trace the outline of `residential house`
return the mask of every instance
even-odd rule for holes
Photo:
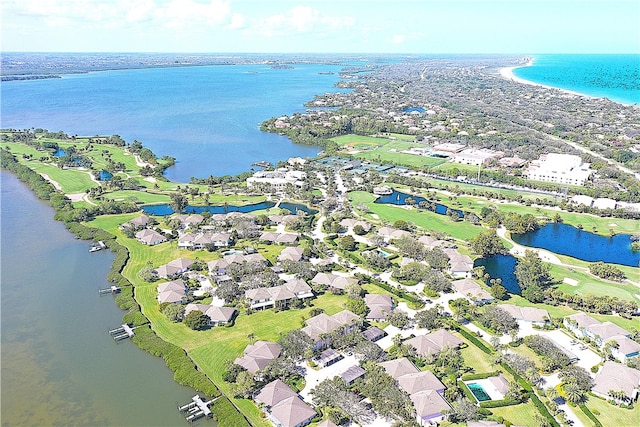
[[[629,358],[638,356],[640,353],[640,344],[630,339],[630,333],[624,329],[610,322],[601,322],[583,313],[577,313],[563,318],[563,324],[579,338],[587,338],[593,340],[601,349],[608,343],[614,343],[611,347],[611,353],[613,357],[623,362]]]
[[[358,279],[347,277],[340,276],[332,273],[317,273],[311,281],[312,284],[318,286],[322,288],[332,288],[340,290],[344,290],[347,285],[351,284],[358,283]]]
[[[194,233],[188,232],[180,235],[178,239],[178,247],[182,249],[205,249],[207,245],[211,245],[217,248],[230,246],[233,242],[231,233],[222,233],[204,232]]]
[[[158,300],[160,304],[165,303],[170,303],[175,304],[182,303],[186,301],[187,292],[187,288],[185,284],[182,280],[176,280],[172,281],[159,284],[157,288],[158,292]]]
[[[166,237],[160,233],[154,230],[150,229],[144,229],[135,233],[135,238],[141,243],[150,246],[152,246],[163,243],[167,241]]]
[[[276,244],[291,245],[298,241],[299,236],[297,234],[291,233],[264,232],[260,237],[260,240]]]
[[[360,320],[359,316],[347,310],[344,310],[331,316],[322,313],[307,320],[305,328],[300,329],[315,342],[315,348],[318,349],[329,345],[329,342],[323,338],[323,336],[337,330],[341,330],[345,334],[357,328]]]
[[[396,229],[391,227],[381,227],[378,231],[378,235],[384,238],[386,243],[394,239],[398,239],[404,236],[408,236],[412,235],[408,231]]]
[[[463,341],[445,329],[440,329],[425,335],[419,335],[406,341],[406,343],[414,347],[420,356],[427,356],[438,353],[445,347],[458,348],[462,345]]]
[[[297,279],[289,281],[282,285],[269,288],[258,288],[245,291],[245,297],[248,299],[250,308],[255,309],[262,309],[271,308],[278,304],[283,308],[288,307],[292,300],[295,298],[302,300],[310,298],[314,296],[310,286],[306,284],[303,280]]]
[[[150,219],[147,215],[141,215],[137,217],[130,220],[130,221],[126,222],[120,226],[121,229],[128,228],[135,229],[133,230],[138,230],[146,228],[148,224]]]
[[[409,394],[411,400],[415,407],[417,420],[420,425],[431,425],[444,419],[444,412],[451,408],[441,394],[444,393],[445,387],[431,371],[421,371],[410,361],[406,358],[401,358],[380,363],[387,373],[397,381],[400,388]]]
[[[371,326],[363,332],[363,336],[368,340],[372,342],[375,342],[381,339],[385,336],[388,335],[384,331],[375,326]]]
[[[191,228],[200,224],[204,221],[204,217],[199,214],[192,214],[188,215],[180,214],[181,215],[176,215],[171,218],[179,221],[182,229]]]
[[[469,299],[477,305],[481,305],[493,302],[494,300],[493,296],[486,291],[476,282],[469,278],[457,280],[452,282],[452,285],[455,290],[463,295]]]
[[[547,311],[543,309],[531,307],[522,307],[509,304],[499,304],[498,307],[509,313],[514,319],[527,322],[539,326],[543,326],[549,322],[550,317]]]
[[[179,258],[157,268],[156,271],[158,276],[164,278],[171,278],[187,272],[194,263],[196,261],[184,258],[183,258]]]
[[[394,305],[391,296],[387,294],[366,294],[364,299],[366,306],[370,309],[366,316],[366,320],[371,321],[385,321],[388,315],[393,311]]]
[[[594,381],[595,385],[591,391],[595,394],[606,399],[614,398],[617,401],[629,403],[636,401],[640,384],[640,371],[612,361],[606,361],[596,376]],[[615,397],[610,394],[610,391],[622,393],[620,397]]]
[[[430,236],[422,236],[418,238],[418,241],[424,245],[425,245],[426,249],[431,250],[437,247],[444,246],[447,242],[443,240],[436,239]]]
[[[365,376],[366,372],[362,367],[355,365],[349,368],[340,375],[340,376],[347,386],[352,385],[356,380]]]
[[[288,386],[280,380],[275,380],[264,387],[255,397],[255,401],[263,405],[269,419],[278,427],[302,427],[310,423],[313,418],[318,414],[307,404]]]
[[[281,347],[277,343],[265,341],[257,341],[256,343],[249,345],[245,348],[243,356],[235,359],[234,363],[243,367],[250,373],[254,374],[258,371],[265,369],[271,361],[279,356],[281,352]]]
[[[455,278],[462,278],[469,277],[472,271],[474,266],[473,261],[469,256],[460,254],[457,250],[449,248],[442,251],[449,257],[449,273]]]
[[[341,220],[339,224],[344,227],[349,229],[353,229],[356,225],[360,225],[363,229],[365,232],[369,232],[371,229],[371,225],[365,221],[352,219],[353,218],[346,218]]]
[[[330,366],[344,358],[341,354],[330,348],[327,348],[314,358],[314,361],[321,367],[325,367]]]
[[[304,249],[299,247],[286,247],[281,253],[278,257],[278,261],[292,261],[297,262],[303,260],[304,256]]]
[[[225,325],[232,321],[236,313],[236,309],[231,307],[220,307],[211,305],[190,303],[185,308],[185,316],[195,310],[199,311],[206,315],[209,319],[209,326],[216,326]]]

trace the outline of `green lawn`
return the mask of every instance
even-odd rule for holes
[[[48,164],[33,161],[28,164],[28,166],[37,172],[46,174],[60,185],[64,193],[75,193],[84,192],[86,188],[98,187],[99,185],[91,179],[89,172],[75,169],[60,169],[59,167]]]
[[[522,404],[497,408],[491,408],[490,410],[494,415],[503,417],[506,421],[510,421],[513,425],[531,427],[538,427],[539,423],[535,420],[535,415],[539,413],[537,409],[532,402],[529,402]]]
[[[171,203],[171,199],[169,195],[156,194],[143,191],[125,190],[120,191],[115,191],[107,193],[102,194],[103,198],[114,200],[120,200],[129,201],[135,198],[138,202],[146,204]]]
[[[491,365],[491,358],[492,356],[485,353],[473,344],[468,342],[463,337],[463,339],[468,345],[467,347],[462,349],[461,353],[464,359],[464,365],[472,368],[474,373],[483,373],[495,371],[498,367]]]
[[[426,230],[438,230],[450,235],[457,239],[466,241],[482,232],[483,228],[463,221],[455,222],[450,219],[446,216],[427,211],[414,209],[408,209],[405,207],[390,205],[373,203],[375,196],[369,193],[363,192],[350,192],[348,196],[356,210],[361,203],[367,204],[370,212],[364,215],[370,219],[374,218],[371,214],[377,215],[382,220],[392,223],[400,219],[408,221]]]
[[[595,410],[600,412],[600,415],[595,415],[605,427],[634,427],[640,424],[640,410],[638,404],[634,404],[634,409],[630,410],[611,405],[604,400],[590,396],[586,405],[592,412]],[[579,417],[585,426],[592,426],[593,422],[589,420],[580,408],[572,408]]]

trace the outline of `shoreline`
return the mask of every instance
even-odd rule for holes
[[[513,71],[519,68],[529,67],[533,65],[535,60],[531,58],[525,65],[521,65],[509,67],[503,67],[498,69],[498,72],[501,77],[507,80],[522,84],[541,87],[547,89],[554,89],[570,95],[593,99],[608,100],[622,105],[629,106],[638,105],[634,102],[622,101],[603,96],[596,96],[574,91],[572,90],[535,82],[516,76]]]

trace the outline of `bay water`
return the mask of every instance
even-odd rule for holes
[[[319,147],[295,144],[284,136],[259,131],[259,123],[272,117],[306,111],[303,105],[317,94],[340,91],[332,86],[339,80],[340,65],[296,64],[293,69],[274,69],[266,65],[235,65],[140,69],[96,72],[66,75],[59,79],[2,82],[1,89],[2,127],[21,129],[35,127],[85,136],[118,134],[127,141],[139,140],[159,156],[168,155],[177,158],[177,164],[166,171],[166,177],[173,181],[188,182],[191,177],[219,176],[249,171],[251,163],[265,160],[272,163],[292,157],[314,156],[320,151]]]
[[[1,373],[2,387],[1,414],[3,426],[81,425],[86,426],[164,426],[187,425],[175,407],[177,402],[186,403],[195,392],[174,382],[172,373],[160,358],[149,355],[128,340],[116,344],[107,332],[122,323],[123,312],[116,306],[111,295],[99,297],[97,290],[111,285],[105,280],[114,256],[108,251],[89,253],[89,242],[78,240],[59,222],[53,221],[53,209],[35,197],[29,188],[8,172],[0,170],[1,266]]]

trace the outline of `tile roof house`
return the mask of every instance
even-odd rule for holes
[[[620,391],[624,392],[626,398],[621,401],[632,402],[638,398],[638,392],[640,385],[640,371],[612,361],[606,361],[601,369],[596,376],[594,381],[595,385],[592,389],[593,393],[607,399],[612,399],[608,391]]]
[[[365,232],[369,232],[371,228],[371,225],[365,221],[352,219],[350,218],[346,218],[341,220],[339,224],[344,227],[348,228],[352,228],[351,229],[357,225],[359,225],[363,228]]]
[[[371,326],[363,332],[363,336],[368,340],[372,342],[374,342],[382,338],[387,335],[384,331],[377,327],[373,326]]]
[[[294,298],[302,300],[314,297],[311,287],[302,280],[298,279],[287,281],[285,284],[269,288],[258,288],[245,291],[245,297],[248,299],[250,308],[255,309],[262,309],[274,307],[278,303],[282,304],[282,307],[287,307]]]
[[[382,362],[379,365],[383,367],[388,374],[398,381],[398,384],[403,391],[407,392],[416,410],[416,418],[420,425],[431,425],[444,419],[444,411],[450,409],[450,406],[440,393],[444,393],[445,387],[431,371],[421,371],[412,363],[406,357],[394,360]]]
[[[163,235],[154,230],[150,229],[144,229],[135,233],[136,239],[141,243],[147,245],[152,246],[166,242],[167,238]]]
[[[437,422],[444,420],[445,416],[444,412],[450,409],[450,406],[444,398],[436,390],[427,390],[412,394],[411,393],[410,398],[413,403],[416,410],[416,415],[420,425],[432,425]]]
[[[236,309],[231,307],[221,307],[203,304],[196,304],[190,303],[185,308],[185,316],[192,311],[197,310],[209,317],[209,326],[218,326],[228,324],[232,320],[236,313]]]
[[[430,250],[440,246],[446,244],[446,241],[436,239],[430,236],[422,236],[417,240],[421,243],[428,249]]]
[[[451,275],[455,278],[463,278],[468,277],[473,270],[473,260],[469,256],[460,254],[456,249],[443,249],[443,251],[449,258],[449,265],[450,263],[449,271]]]
[[[291,244],[296,243],[299,237],[297,234],[289,233],[265,232],[260,237],[260,241],[266,241],[271,243],[284,244]]]
[[[312,284],[325,288],[332,288],[340,290],[344,290],[348,284],[353,284],[358,282],[358,279],[336,275],[332,273],[317,273],[311,281]]]
[[[463,295],[468,298],[477,305],[480,305],[492,302],[494,300],[493,296],[486,291],[476,282],[469,278],[458,280],[452,282],[452,285],[455,290]]]
[[[203,249],[207,247],[207,245],[211,245],[215,247],[226,247],[232,244],[233,241],[231,233],[222,232],[224,233],[203,232],[195,233],[188,232],[190,233],[184,233],[178,237],[178,247],[182,249]]]
[[[640,355],[640,344],[630,339],[630,333],[624,329],[610,322],[601,322],[583,313],[577,313],[563,318],[563,324],[577,336],[581,338],[588,338],[592,340],[602,349],[608,342],[612,341],[616,343],[611,350],[612,356],[624,363],[628,358]]]
[[[397,239],[404,236],[408,236],[412,235],[407,231],[397,229],[389,227],[381,227],[378,231],[378,235],[384,238],[386,242],[393,239]]]
[[[158,285],[158,300],[160,304],[165,303],[171,303],[175,304],[182,303],[186,301],[187,292],[187,288],[182,280],[176,280],[174,281],[162,283]]]
[[[550,317],[547,311],[543,309],[531,307],[523,307],[517,306],[510,304],[500,304],[497,306],[509,313],[514,319],[529,322],[533,324],[539,325],[543,325],[549,322]]]
[[[445,329],[440,329],[425,335],[419,335],[406,341],[406,343],[414,347],[420,356],[426,356],[440,352],[444,347],[457,348],[463,343],[463,341]]]
[[[273,342],[263,341],[257,341],[256,343],[249,345],[245,348],[243,356],[235,359],[234,363],[244,367],[248,371],[253,374],[260,370],[262,370],[267,367],[269,363],[280,355],[281,351],[279,344]]]
[[[351,385],[356,380],[361,377],[365,376],[366,372],[362,367],[355,365],[349,368],[340,375],[340,376],[346,385]]]
[[[278,257],[278,261],[286,261],[284,260],[292,261],[296,261],[294,262],[301,261],[304,257],[304,249],[299,247],[286,247],[281,253]]]
[[[120,226],[121,229],[126,228],[131,228],[139,230],[139,229],[146,228],[148,224],[150,219],[147,215],[141,215],[137,217],[130,220],[130,221],[126,222]]]
[[[184,273],[188,271],[195,261],[190,259],[182,258],[178,258],[164,265],[158,267],[156,270],[158,276],[164,278],[170,278]]]
[[[374,321],[385,321],[387,317],[392,311],[394,307],[392,297],[387,294],[366,294],[364,300],[367,307],[370,308],[365,320]]]
[[[275,380],[264,387],[255,397],[255,401],[264,405],[269,418],[276,426],[287,427],[301,427],[307,425],[317,414],[309,405],[302,401],[299,397],[290,387],[280,380]]]
[[[322,339],[322,335],[327,334],[336,330],[341,329],[345,334],[354,329],[360,320],[360,317],[353,313],[347,310],[344,310],[329,317],[326,313],[322,313],[307,320],[305,328],[300,329],[306,334],[316,343],[315,347],[320,348],[329,344],[327,341]]]

